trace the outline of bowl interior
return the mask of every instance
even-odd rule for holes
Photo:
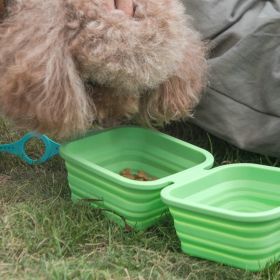
[[[172,137],[151,130],[133,127],[126,127],[105,131],[67,144],[63,149],[63,154],[77,161],[81,159],[90,164],[95,164],[113,172],[118,173],[124,169],[128,168],[134,171],[144,170],[147,174],[160,178],[182,171],[203,163],[206,159],[206,155],[198,149],[184,142]]]
[[[221,209],[229,210],[237,212],[250,213],[259,212],[273,209],[280,206],[280,172],[273,169],[260,168],[249,166],[233,166],[231,167],[221,168],[213,172],[210,171],[208,175],[202,177],[197,180],[183,186],[173,189],[169,195],[182,203],[194,203],[205,206],[210,206]]]

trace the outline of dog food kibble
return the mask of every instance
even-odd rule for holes
[[[120,174],[124,176],[128,175],[132,175],[131,170],[127,168],[127,169],[122,170],[120,173]]]
[[[137,172],[133,174],[133,172],[128,167],[120,172],[120,176],[121,175],[129,179],[141,181],[150,181],[155,180],[158,178],[151,176],[150,176],[146,173],[144,171],[140,170]]]

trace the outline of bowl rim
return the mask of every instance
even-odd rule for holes
[[[248,212],[229,210],[219,207],[212,206],[198,202],[194,202],[175,197],[170,193],[175,189],[187,187],[192,183],[202,178],[206,178],[209,176],[227,169],[240,168],[253,168],[257,170],[268,170],[279,173],[279,180],[280,178],[280,169],[276,167],[264,166],[264,165],[248,163],[238,163],[236,164],[230,164],[213,168],[214,169],[204,170],[191,179],[182,183],[174,183],[173,185],[165,187],[161,192],[161,197],[162,201],[170,207],[194,212],[207,216],[211,216],[229,220],[244,222],[257,222],[268,221],[280,218],[280,196],[279,199],[279,206],[273,208],[268,210],[252,212],[248,213]]]
[[[132,189],[145,190],[158,190],[173,184],[177,181],[179,181],[182,176],[186,176],[188,174],[213,167],[214,159],[213,155],[209,152],[201,148],[182,140],[178,139],[174,137],[155,130],[134,126],[121,126],[110,129],[107,129],[90,133],[86,136],[64,144],[60,146],[59,152],[61,156],[65,161],[67,166],[67,163],[74,164],[87,171],[94,172],[99,175],[118,182],[124,187]],[[144,182],[132,180],[124,177],[97,164],[81,158],[77,159],[72,156],[68,153],[67,149],[72,143],[80,141],[86,138],[94,137],[99,134],[104,133],[108,133],[113,130],[119,130],[121,129],[133,129],[142,130],[151,133],[155,134],[159,137],[166,139],[184,146],[189,149],[195,150],[204,156],[205,160],[199,164],[195,166],[169,175],[153,181]]]

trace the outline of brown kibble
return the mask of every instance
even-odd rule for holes
[[[138,171],[137,174],[138,177],[144,177],[145,179],[146,175],[145,172],[141,170],[142,171]]]
[[[149,176],[147,173],[142,170],[140,170],[134,174],[133,173],[130,168],[126,168],[120,172],[120,176],[121,175],[129,179],[140,181],[152,181],[157,179],[157,178],[153,176]]]
[[[147,174],[143,171],[138,171],[136,175],[139,179],[144,179],[142,180],[147,181],[148,179],[148,178]]]
[[[132,174],[131,170],[127,168],[127,169],[122,170],[120,173],[120,175],[122,175],[126,177],[127,176],[131,176]]]
[[[131,170],[128,168],[125,169],[120,172],[120,176],[121,175],[129,179],[135,180],[135,176],[133,175]]]

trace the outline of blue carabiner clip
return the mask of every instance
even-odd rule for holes
[[[45,135],[40,134],[35,132],[30,132],[23,137],[19,141],[7,144],[4,144],[0,145],[0,152],[4,152],[8,153],[13,154],[21,158],[22,160],[31,165],[34,165],[43,163],[47,161],[51,158],[59,153],[59,150],[60,144],[57,143],[50,139]],[[43,155],[38,159],[33,159],[29,157],[25,150],[26,144],[28,141],[32,139],[32,138],[36,138],[41,141],[42,141],[45,147],[45,150]]]

